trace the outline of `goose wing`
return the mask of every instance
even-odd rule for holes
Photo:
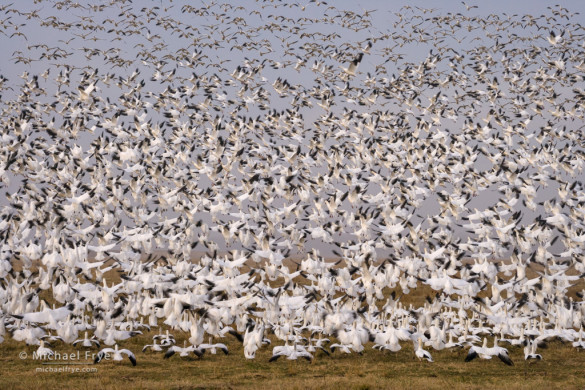
[[[465,359],[465,362],[467,362],[471,361],[479,356],[477,352],[474,347],[471,347]]]
[[[217,343],[219,344],[216,344],[216,348],[217,348],[221,349],[224,354],[227,355],[229,354],[229,351],[226,345],[221,343]]]
[[[113,353],[115,352],[114,349],[110,348],[106,348],[100,351],[99,352],[94,360],[94,364],[96,364],[100,362],[108,353]]]
[[[136,366],[136,360],[135,356],[130,350],[126,349],[123,349],[118,352],[123,353],[124,353],[127,355],[133,366]]]
[[[175,347],[174,346],[170,348],[169,348],[165,354],[163,358],[166,359],[167,359],[174,355],[176,351]]]
[[[507,365],[512,366],[514,365],[513,361],[510,358],[507,352],[508,351],[502,350],[497,355],[500,360]]]

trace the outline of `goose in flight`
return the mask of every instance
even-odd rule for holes
[[[163,348],[163,345],[157,343],[157,339],[153,339],[153,344],[148,344],[143,346],[142,352],[144,352],[148,349],[155,352],[159,352],[163,351],[162,346]]]
[[[271,343],[270,339],[264,338],[265,326],[263,322],[256,322],[249,320],[243,337],[241,335],[237,335],[238,339],[243,343],[244,351],[244,355],[246,359],[254,359],[257,350],[263,345]],[[229,332],[235,335],[234,332]]]
[[[173,345],[176,343],[173,335],[169,333],[169,330],[167,329],[165,334],[161,333],[153,336],[153,341],[155,344],[157,340],[160,340],[160,345],[163,346],[168,346]]]
[[[91,347],[95,344],[99,349],[100,345],[100,341],[95,338],[95,336],[91,338],[88,338],[88,332],[85,332],[84,338],[75,340],[72,344],[73,346],[77,346],[77,344],[79,344],[84,347],[90,348]]]
[[[494,340],[494,346],[490,348],[487,345],[487,338],[484,338],[482,347],[475,346],[471,346],[465,359],[465,362],[469,362],[473,360],[478,357],[482,359],[490,359],[494,356],[497,356],[501,361],[507,365],[512,366],[514,365],[513,361],[509,357],[507,349],[497,345],[497,336]]]
[[[279,359],[280,357],[285,356],[290,360],[294,360],[302,358],[312,362],[313,355],[306,350],[304,346],[298,345],[295,341],[292,345],[288,345],[288,341],[282,346],[275,346],[273,349],[273,354],[269,361],[269,362],[273,362]]]
[[[225,355],[228,355],[229,353],[228,349],[226,345],[222,343],[214,343],[216,344],[211,343],[211,336],[210,339],[209,343],[200,344],[197,348],[203,352],[209,350],[210,353],[215,355],[216,354],[218,349],[222,351]]]
[[[347,77],[354,76],[356,75],[356,72],[357,68],[361,61],[364,53],[358,53],[358,55],[352,60],[347,68],[341,66],[341,68]]]
[[[65,306],[55,309],[49,309],[48,307],[44,310],[39,312],[35,312],[27,313],[19,315],[13,315],[13,317],[26,321],[30,323],[52,323],[65,320],[71,313],[75,306],[71,303]]]
[[[111,354],[112,360],[117,361],[121,361],[125,358],[121,355],[126,354],[133,366],[136,366],[137,363],[135,355],[128,349],[120,349],[116,343],[114,348],[105,348],[99,351],[94,361],[94,365],[100,362],[104,359],[109,359]]]
[[[164,356],[164,359],[168,359],[176,353],[179,353],[179,357],[188,357],[192,353],[200,358],[203,357],[204,352],[192,345],[186,347],[186,339],[182,347],[175,345],[170,346]]]

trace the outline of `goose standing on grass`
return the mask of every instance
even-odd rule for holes
[[[49,358],[54,356],[54,352],[50,349],[51,348],[45,347],[45,343],[44,340],[40,340],[40,345],[36,352],[36,356],[42,358]]]
[[[425,359],[429,362],[433,362],[433,360],[431,354],[427,351],[423,349],[423,342],[421,337],[419,337],[415,346],[415,356],[420,360]]]
[[[578,332],[579,336],[578,340],[573,342],[572,345],[574,348],[581,349],[585,349],[585,342],[582,337],[583,331],[582,326]]]
[[[97,355],[93,363],[96,364],[103,360],[104,358],[109,359],[111,354],[112,360],[117,361],[121,361],[125,358],[121,355],[126,354],[133,366],[136,366],[137,362],[134,354],[130,350],[126,349],[119,349],[116,343],[114,348],[105,348],[100,351]]]
[[[530,359],[538,360],[542,360],[542,356],[541,355],[536,353],[536,350],[538,345],[538,341],[536,340],[529,340],[524,348],[525,360],[532,360]]]

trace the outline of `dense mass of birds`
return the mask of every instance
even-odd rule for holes
[[[108,355],[137,364],[136,351],[123,349],[124,341],[156,326],[161,331],[141,352],[156,351],[166,358],[229,351],[221,338],[236,336],[243,344],[245,358],[254,359],[259,348],[272,348],[273,358],[308,359],[333,353],[362,353],[366,347],[395,352],[411,342],[417,358],[432,361],[432,350],[468,348],[467,359],[499,357],[505,364],[513,364],[504,345],[524,346],[526,359],[542,359],[536,348],[551,339],[561,339],[583,349],[584,295],[576,285],[584,273],[585,201],[583,182],[585,31],[578,14],[556,5],[541,15],[482,14],[478,7],[464,4],[455,12],[406,6],[398,10],[368,10],[354,4],[313,0],[299,3],[267,1],[238,5],[218,2],[44,1],[24,5],[18,2],[0,7],[0,43],[14,52],[4,60],[0,84],[0,341],[8,338],[39,346],[38,355],[51,356],[61,342],[84,348],[101,348],[96,363]],[[402,302],[408,294],[426,285],[434,291],[420,307]],[[187,335],[182,346],[174,341],[177,335]]]

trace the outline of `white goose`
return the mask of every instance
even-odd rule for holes
[[[433,362],[433,360],[431,354],[427,351],[423,349],[423,342],[422,338],[419,337],[417,343],[415,347],[415,356],[420,360],[425,359],[429,362]]]
[[[504,363],[510,366],[514,365],[508,354],[507,348],[499,347],[497,344],[497,336],[494,340],[494,347],[490,348],[487,347],[487,338],[484,339],[482,347],[472,346],[469,351],[464,362],[468,362],[478,357],[485,359],[490,359],[494,356],[496,356]]]
[[[144,352],[148,349],[150,348],[152,351],[156,352],[160,352],[163,350],[161,344],[157,344],[157,339],[153,339],[153,344],[148,345],[144,345],[142,352]]]
[[[533,341],[528,341],[527,344],[524,349],[525,356],[525,360],[532,360],[530,359],[538,360],[542,360],[542,356],[541,355],[536,353],[536,350],[538,345],[538,341],[536,340],[531,340]]]
[[[73,346],[77,346],[77,344],[81,343],[81,346],[86,347],[92,347],[94,343],[99,349],[100,345],[100,341],[95,338],[95,336],[91,338],[88,338],[88,332],[85,332],[84,339],[79,339],[75,340],[72,344]]]
[[[192,345],[191,344],[188,348],[186,345],[186,341],[185,339],[183,346],[184,347],[181,347],[174,345],[170,347],[167,351],[164,356],[164,359],[167,359],[174,355],[174,354],[178,352],[180,357],[188,357],[191,352],[195,354],[196,356],[200,358],[203,356],[203,353],[204,352]]]
[[[49,358],[54,356],[54,352],[49,348],[45,347],[45,343],[44,340],[40,340],[40,345],[36,352],[36,356],[42,358]]]
[[[207,351],[208,349],[210,353],[215,355],[217,353],[217,349],[220,349],[226,356],[229,352],[228,349],[226,345],[222,343],[217,343],[213,344],[212,342],[212,338],[210,336],[209,341],[209,343],[204,344],[200,344],[197,348],[203,352]]]
[[[113,354],[112,356],[112,360],[117,361],[121,361],[124,359],[122,354],[126,354],[133,366],[136,366],[137,362],[134,354],[130,350],[126,349],[119,349],[116,343],[114,348],[105,348],[100,351],[99,352],[94,361],[94,364],[101,362],[104,358],[109,359],[109,354]]]
[[[269,361],[270,362],[274,362],[282,356],[286,356],[290,360],[295,360],[298,358],[303,358],[309,361],[312,361],[313,357],[303,346],[299,345],[295,342],[291,345],[288,345],[288,341],[282,346],[277,346],[273,348],[273,354]]]

